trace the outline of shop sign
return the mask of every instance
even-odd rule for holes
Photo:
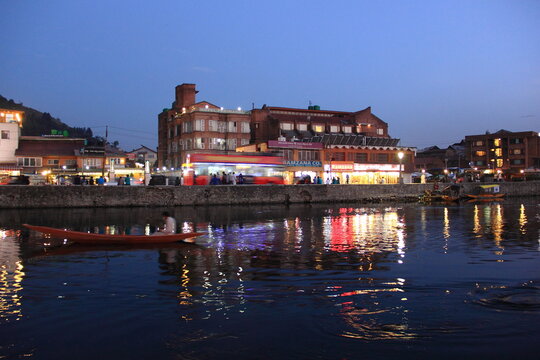
[[[331,162],[331,171],[353,171],[354,167],[353,168],[353,163],[345,163],[347,162],[339,163]]]
[[[354,163],[354,170],[357,171],[369,171],[373,172],[386,171],[399,171],[399,164],[362,164]]]
[[[286,167],[287,166],[294,167],[321,167],[322,165],[323,164],[319,161],[295,161],[289,160],[285,162]]]
[[[273,140],[269,140],[268,143],[268,147],[271,148],[280,148],[303,149],[323,149],[323,144],[321,143],[305,142],[293,142]]]

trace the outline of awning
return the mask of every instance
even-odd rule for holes
[[[18,166],[14,164],[0,164],[0,171],[18,171],[22,170],[22,166]]]

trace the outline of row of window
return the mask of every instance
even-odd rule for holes
[[[496,148],[490,150],[496,154],[494,155],[500,157],[504,155],[503,154],[502,148]],[[523,150],[521,149],[510,149],[509,152],[512,155],[519,155],[523,154]],[[486,156],[486,151],[476,151],[475,154],[477,156]]]
[[[42,158],[26,157],[21,157],[17,159],[17,165],[25,167],[42,167]],[[94,167],[102,167],[102,159],[98,158],[83,158],[83,166]],[[60,165],[60,160],[56,159],[47,159],[47,166],[56,167]],[[73,159],[65,159],[63,164],[69,167],[75,166],[77,164],[77,160]],[[111,159],[115,161],[115,164],[120,164],[122,159],[118,158],[119,159]]]
[[[350,126],[342,126],[340,131],[340,125],[330,125],[329,128],[330,133],[338,133],[341,131],[345,133],[352,133],[354,127]],[[311,129],[315,132],[320,133],[324,133],[326,126],[323,124],[312,124]],[[288,131],[294,130],[294,123],[281,123],[280,126],[281,130]],[[297,131],[308,131],[308,124],[299,123],[295,125]],[[379,135],[384,135],[384,128],[377,128],[375,132]],[[360,126],[358,126],[357,131],[360,132],[362,131]]]
[[[512,138],[508,139],[508,141],[509,144],[523,144],[524,142],[525,141],[521,138]],[[473,146],[483,146],[487,143],[483,140],[476,140],[478,141],[473,141]],[[502,142],[503,142],[502,139],[493,139],[492,142],[494,146],[501,146]]]
[[[179,151],[192,150],[202,149],[217,150],[236,150],[236,147],[240,146],[249,145],[249,139],[240,139],[232,138],[228,139],[220,138],[195,138],[193,139],[181,139],[177,142],[173,142],[168,145],[168,153],[175,153]]]
[[[511,159],[510,162],[511,165],[521,165],[525,164],[525,160],[523,159]],[[494,163],[496,167],[503,167],[504,164],[503,159],[495,159]],[[487,164],[485,160],[479,160],[474,162],[475,166],[486,166],[486,164]]]
[[[226,122],[227,121],[208,120],[200,119],[198,120],[190,121],[186,121],[173,127],[169,128],[169,138],[180,135],[183,133],[191,133],[194,131],[206,131],[224,133],[238,133],[236,132],[245,133],[250,133],[250,123],[245,121],[241,122],[232,121]]]
[[[326,152],[325,159],[327,161],[349,161],[357,163],[366,163],[370,162],[383,163],[388,163],[389,161],[398,162],[397,156],[385,153],[375,153],[371,154],[371,160],[368,153],[356,153],[334,152]],[[320,151],[314,150],[299,150],[297,152],[299,161],[320,161]],[[283,150],[283,156],[285,160],[294,160],[293,155],[293,150]],[[401,161],[406,162],[406,157]]]

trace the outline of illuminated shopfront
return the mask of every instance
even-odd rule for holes
[[[339,182],[346,185],[348,177],[348,184],[394,184],[399,182],[399,164],[362,164],[350,162],[343,162],[333,161],[324,165],[325,179],[329,178],[330,180],[335,177],[339,178]]]

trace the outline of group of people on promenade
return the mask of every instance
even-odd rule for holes
[[[306,175],[296,182],[296,184],[325,184],[323,183],[330,184],[341,184],[341,181],[339,177],[327,177],[325,182],[323,182],[323,178],[320,176],[316,176],[312,178],[310,175]],[[346,175],[346,181],[345,179],[346,184],[349,184],[349,175]]]
[[[60,175],[56,177],[56,185],[105,185],[106,182],[108,182],[107,178],[103,176],[99,176],[97,179],[92,176],[80,176],[78,174],[67,179],[64,175]],[[116,180],[117,185],[129,185],[133,184],[134,178],[132,174],[127,176],[121,176]]]
[[[217,176],[220,174],[211,174],[211,179],[210,177],[209,185],[225,185],[229,184],[230,185],[243,184],[244,182],[244,177],[241,172],[237,177],[235,173],[236,172],[229,172],[228,174],[224,172],[222,172],[221,176]]]

